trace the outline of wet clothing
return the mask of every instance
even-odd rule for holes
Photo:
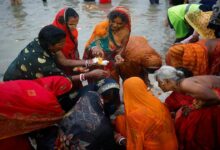
[[[193,33],[193,29],[189,26],[185,20],[185,15],[189,12],[193,12],[199,10],[199,8],[200,4],[184,4],[175,6],[169,8],[167,14],[169,21],[170,22],[172,26],[175,31],[176,39],[181,39],[181,40],[189,36]]]
[[[0,108],[1,114],[0,112],[1,119],[0,128],[1,126],[0,135],[0,139],[2,139],[26,133],[52,125],[62,119],[65,112],[62,108],[57,97],[61,95],[70,91],[72,87],[72,84],[70,80],[62,76],[55,76],[51,77],[47,77],[34,80],[23,80],[9,81],[0,83],[0,96],[5,98],[0,101]]]
[[[177,116],[175,120],[176,132],[178,138],[179,146],[179,150],[216,150],[220,149],[220,119],[219,112],[220,114],[220,109],[219,105],[215,105],[215,106],[204,107],[200,109],[192,109],[189,113],[184,115],[183,110],[179,110],[177,113]],[[219,90],[215,90],[218,91],[219,94]]]
[[[89,85],[79,90],[78,97],[80,98],[74,107],[62,121],[60,124],[60,132],[56,144],[56,149],[68,149],[72,148],[76,149],[80,147],[83,147],[89,150],[111,150],[116,149],[113,134],[113,129],[110,122],[108,115],[105,111],[110,112],[108,111],[110,107],[105,108],[106,103],[103,107],[100,95],[101,94],[110,89],[115,89],[119,90],[119,86],[114,80],[110,79],[104,79],[93,85]]]
[[[56,64],[54,56],[50,55],[50,53],[46,50],[41,47],[37,38],[36,38],[25,47],[19,54],[16,58],[9,66],[4,75],[3,79],[4,81],[22,79],[31,79],[40,78],[45,76],[58,75],[64,75],[64,72],[59,69]]]
[[[129,150],[177,150],[177,142],[176,138],[175,131],[171,117],[166,107],[153,95],[151,91],[147,91],[147,87],[143,80],[137,77],[133,77],[125,80],[123,87],[124,95],[125,113],[126,129],[127,145],[126,149]]]
[[[146,39],[147,38],[145,38],[141,36],[131,36],[129,39],[129,41],[125,50],[122,54],[122,55],[125,60],[124,62],[120,64],[116,67],[119,74],[122,78],[124,80],[130,77],[136,76],[141,77],[145,74],[145,69],[149,69],[153,68],[154,69],[158,69],[162,64],[162,60],[160,56],[156,51],[156,50],[151,47]]]
[[[67,59],[71,59],[78,60],[80,59],[78,49],[78,32],[76,28],[72,31],[69,30],[69,28],[67,28],[66,22],[69,17],[72,17],[70,16],[63,16],[67,13],[65,13],[68,8],[63,8],[65,9],[62,9],[57,13],[55,18],[53,22],[53,25],[64,31],[66,34],[65,42],[64,46],[62,50],[62,52]],[[73,74],[72,68],[68,67],[58,66],[63,70],[64,70],[66,74]]]
[[[220,54],[219,48],[220,44],[217,39],[215,40],[201,40],[195,43],[179,44],[174,45],[170,47],[166,55],[166,64],[175,67],[182,67],[186,68],[192,72],[193,72],[193,75],[207,75],[205,74],[219,75],[220,71],[220,62],[219,58]],[[207,45],[208,42],[211,45]]]
[[[188,106],[192,104],[194,98],[188,95],[183,94],[178,92],[173,92],[165,99],[165,103],[170,112],[175,112],[179,110],[182,106]]]

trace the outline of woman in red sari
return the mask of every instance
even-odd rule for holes
[[[77,27],[76,29],[79,20],[79,16],[77,12],[74,9],[70,8],[62,8],[57,14],[53,22],[53,25],[64,31],[66,33],[66,37],[64,46],[62,50],[61,50],[63,54],[67,59],[71,59],[78,60],[80,59],[78,49],[78,34]],[[66,71],[69,75],[70,74],[72,73],[72,69],[67,67],[62,67],[62,69]]]
[[[53,76],[32,80],[21,80],[2,82],[0,84],[0,95],[2,98],[0,101],[0,129],[0,145],[1,149],[6,149],[9,147],[16,146],[18,145],[9,145],[13,141],[18,141],[17,139],[23,136],[18,136],[29,132],[47,127],[61,120],[66,111],[67,111],[73,107],[74,103],[69,103],[69,98],[62,99],[62,97],[71,91],[72,86],[72,82],[68,78],[61,76]],[[9,140],[6,139],[9,138]]]
[[[178,111],[176,116],[175,123],[177,136],[179,143],[179,150],[211,150],[220,149],[220,115],[219,117],[220,109],[219,105],[220,103],[220,77],[211,75],[196,76],[188,78],[183,78],[183,72],[178,71],[174,68],[170,66],[162,66],[156,73],[156,78],[159,84],[159,87],[165,92],[170,91],[174,91],[182,93],[188,95],[193,96],[194,100],[192,105],[185,107]]]

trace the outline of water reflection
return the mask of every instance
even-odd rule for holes
[[[173,32],[168,28],[164,28],[163,21],[166,17],[166,13],[168,5],[168,1],[161,1],[159,5],[150,5],[148,0],[112,0],[112,3],[106,4],[99,4],[97,0],[94,2],[84,2],[84,0],[47,0],[47,3],[44,3],[40,0],[35,1],[31,0],[23,0],[23,4],[19,6],[13,7],[10,5],[10,1],[6,0],[0,0],[0,13],[5,15],[0,15],[0,29],[1,33],[0,38],[0,44],[1,42],[0,51],[1,55],[0,56],[0,74],[3,74],[10,62],[14,59],[21,49],[25,47],[31,40],[36,37],[40,29],[44,26],[52,22],[57,12],[62,8],[68,6],[73,7],[79,14],[80,18],[78,27],[79,31],[79,46],[80,56],[82,56],[85,44],[92,32],[95,25],[96,24],[106,18],[107,15],[112,8],[120,5],[128,7],[131,13],[132,29],[132,35],[141,35],[146,37],[151,45],[162,54],[166,51],[168,46],[173,42]]]

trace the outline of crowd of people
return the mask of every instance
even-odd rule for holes
[[[140,35],[131,36],[131,20],[129,10],[123,6],[119,6],[111,10],[105,20],[95,25],[92,34],[85,45],[84,53],[81,60],[78,50],[78,32],[76,28],[80,18],[79,14],[71,7],[63,8],[56,14],[53,22],[43,27],[36,38],[23,49],[9,66],[4,75],[3,82],[0,82],[0,94],[2,98],[0,102],[0,150],[7,150],[18,149],[27,150],[121,150],[125,149],[130,150],[215,150],[220,149],[220,106],[220,58],[220,42],[219,38],[220,28],[220,1],[201,0],[199,4],[193,4],[188,1],[177,1],[171,0],[172,6],[167,11],[166,25],[174,29],[176,37],[173,44],[167,49],[164,66],[161,55],[148,43],[146,38]],[[163,102],[152,93],[152,85],[148,77],[149,74],[154,74],[159,87],[165,92],[173,91]],[[152,1],[150,2],[159,4],[159,0]],[[120,86],[120,79],[123,80]]]

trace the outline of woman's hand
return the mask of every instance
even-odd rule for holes
[[[93,70],[85,74],[87,80],[89,78],[93,78],[97,79],[109,77],[109,75],[110,75],[108,71],[103,70],[99,69],[94,69],[96,70]]]
[[[119,54],[115,56],[115,58],[116,64],[120,64],[120,63],[124,62],[124,58]]]
[[[92,55],[95,57],[102,57],[103,58],[104,57],[104,53],[102,49],[96,46],[92,47],[90,50],[92,51]]]

